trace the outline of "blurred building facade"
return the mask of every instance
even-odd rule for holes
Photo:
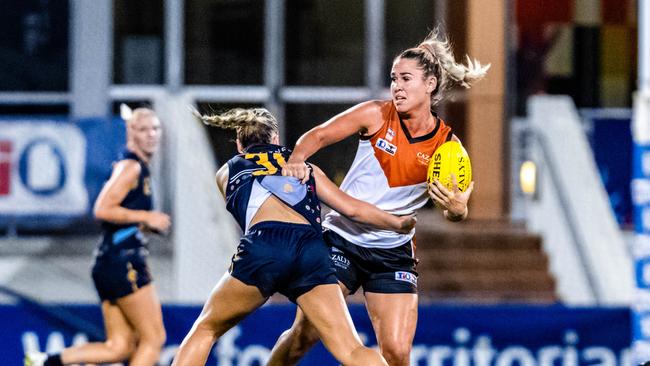
[[[568,94],[578,107],[630,107],[636,67],[636,10],[634,1],[596,0],[405,0],[145,0],[139,1],[113,0],[31,0],[18,3],[7,0],[0,0],[3,10],[0,37],[0,115],[65,115],[73,121],[86,117],[107,118],[116,115],[121,102],[136,106],[179,95],[206,111],[217,111],[236,106],[266,106],[279,117],[285,144],[292,145],[303,132],[362,100],[388,97],[389,72],[393,57],[403,49],[417,45],[437,24],[449,34],[458,59],[466,55],[492,65],[487,78],[470,91],[456,90],[438,108],[439,114],[452,125],[456,134],[463,140],[473,160],[477,189],[472,198],[472,220],[509,222],[512,209],[512,185],[510,125],[511,117],[525,114],[527,97],[537,94]],[[341,181],[355,154],[357,139],[352,138],[324,150],[312,159],[336,181]],[[209,136],[217,164],[235,153],[234,134],[210,129]],[[96,234],[89,211],[83,226],[74,222],[62,232],[81,229]],[[163,257],[174,251],[171,243],[162,243],[159,250]],[[168,109],[162,118],[172,119],[177,110]],[[174,204],[169,197],[161,204],[171,211]],[[11,218],[0,229],[11,234]]]

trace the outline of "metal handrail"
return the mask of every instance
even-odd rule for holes
[[[578,230],[576,214],[569,203],[569,199],[566,193],[562,188],[559,178],[559,174],[554,174],[560,171],[550,153],[550,146],[546,137],[536,127],[528,126],[529,137],[531,135],[541,148],[544,160],[551,170],[550,176],[553,184],[556,189],[559,202],[565,217],[568,222],[568,228],[574,244],[577,250],[580,264],[585,268],[587,281],[590,288],[591,288],[597,304],[602,303],[602,294],[597,284],[597,280],[593,271],[587,260],[587,255],[583,243],[585,242]]]
[[[71,100],[71,94],[67,92],[0,92],[0,105],[58,105],[69,104]]]

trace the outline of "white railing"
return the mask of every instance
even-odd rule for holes
[[[543,236],[545,249],[550,259],[551,269],[557,281],[557,292],[564,303],[577,305],[611,305],[630,304],[633,292],[633,275],[632,262],[621,231],[617,224],[594,160],[593,155],[574,105],[569,97],[559,96],[536,96],[529,99],[528,134],[528,156],[539,165],[538,195],[525,203],[526,218],[529,229]]]

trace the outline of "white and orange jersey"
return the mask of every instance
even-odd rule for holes
[[[414,138],[410,136],[408,130],[399,117],[392,101],[385,101],[381,108],[384,122],[381,128],[374,134],[360,139],[356,156],[340,187],[346,193],[360,200],[365,201],[391,213],[400,215],[412,213],[426,203],[429,198],[426,180],[429,160],[438,146],[452,138],[451,129],[438,117],[435,129],[426,135]],[[377,229],[368,225],[357,223],[332,210],[324,219],[323,226],[334,231],[353,244],[369,248],[392,248],[403,244],[412,239],[415,230],[408,234],[401,234],[391,231]]]

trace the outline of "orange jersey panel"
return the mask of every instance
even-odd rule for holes
[[[426,182],[427,172],[429,160],[435,150],[442,144],[452,138],[451,128],[445,124],[443,120],[436,117],[437,123],[433,131],[423,136],[412,138],[406,127],[400,119],[392,101],[386,101],[382,107],[382,113],[385,122],[377,132],[368,138],[373,148],[374,154],[386,176],[390,187],[406,186]]]

